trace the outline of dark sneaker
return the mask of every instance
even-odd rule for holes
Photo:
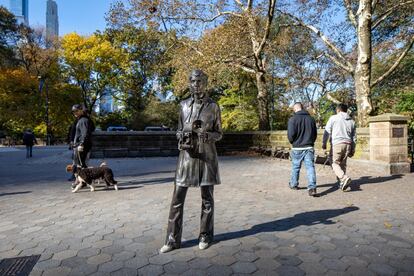
[[[315,197],[317,193],[316,190],[316,188],[312,188],[314,189],[309,189],[308,192],[309,196],[311,196]]]
[[[341,182],[341,186],[340,186],[342,191],[344,191],[350,186],[351,182],[351,178],[347,177]]]
[[[293,187],[289,185],[289,188],[293,190],[299,190],[298,186],[293,186]]]

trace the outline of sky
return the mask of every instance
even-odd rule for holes
[[[110,4],[116,0],[55,0],[58,6],[59,24],[59,35],[61,36],[71,32],[76,32],[83,35],[90,35],[97,29],[102,30],[106,27],[105,17],[105,13],[109,11]],[[29,23],[31,27],[46,26],[46,4],[47,0],[29,0]],[[0,5],[10,8],[9,7],[10,0],[0,0]]]

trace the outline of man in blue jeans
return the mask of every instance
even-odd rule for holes
[[[303,104],[297,101],[293,106],[294,114],[288,121],[288,137],[289,141],[292,145],[291,155],[292,165],[291,179],[289,185],[291,189],[298,189],[300,169],[302,162],[304,162],[306,169],[308,181],[308,192],[310,196],[316,196],[316,176],[314,164],[314,145],[317,135],[317,130],[315,121],[307,111],[303,110]]]

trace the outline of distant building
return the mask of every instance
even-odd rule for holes
[[[102,96],[100,98],[98,104],[98,110],[99,114],[103,114],[102,115],[118,111],[119,109],[119,107],[116,101],[113,96],[114,91],[113,90],[108,88],[109,89],[106,89]]]
[[[26,25],[29,25],[28,14],[28,0],[10,0],[10,11],[14,14],[16,18],[18,23],[20,24],[22,23]]]
[[[49,40],[59,36],[59,29],[58,12],[58,8],[57,3],[53,0],[47,0],[46,17],[46,38]]]

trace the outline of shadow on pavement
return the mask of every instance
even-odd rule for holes
[[[215,243],[219,243],[223,241],[245,237],[255,235],[261,233],[267,232],[271,232],[286,231],[295,228],[299,226],[309,226],[319,224],[335,224],[335,222],[330,219],[340,215],[359,210],[359,208],[355,206],[351,206],[340,209],[332,209],[313,211],[305,212],[297,214],[292,217],[286,218],[255,225],[249,229],[226,233],[219,234],[214,236]],[[189,247],[198,244],[198,240],[196,239],[183,242],[182,247]]]
[[[160,184],[169,183],[173,182],[175,178],[173,177],[167,177],[165,178],[157,178],[144,180],[138,181],[131,181],[125,182],[125,185],[153,185]]]
[[[23,191],[19,192],[14,192],[4,193],[0,193],[0,197],[3,196],[15,195],[22,194],[32,193],[32,191]]]
[[[383,176],[376,177],[368,176],[363,176],[358,179],[353,179],[350,185],[350,190],[344,192],[349,192],[362,191],[361,187],[362,185],[371,184],[377,184],[402,178],[404,176],[401,174],[397,175]],[[324,196],[335,191],[339,189],[339,188],[338,184],[334,183],[335,184],[328,184],[318,185],[318,188],[329,187],[331,187],[328,189],[316,195],[319,197]]]

